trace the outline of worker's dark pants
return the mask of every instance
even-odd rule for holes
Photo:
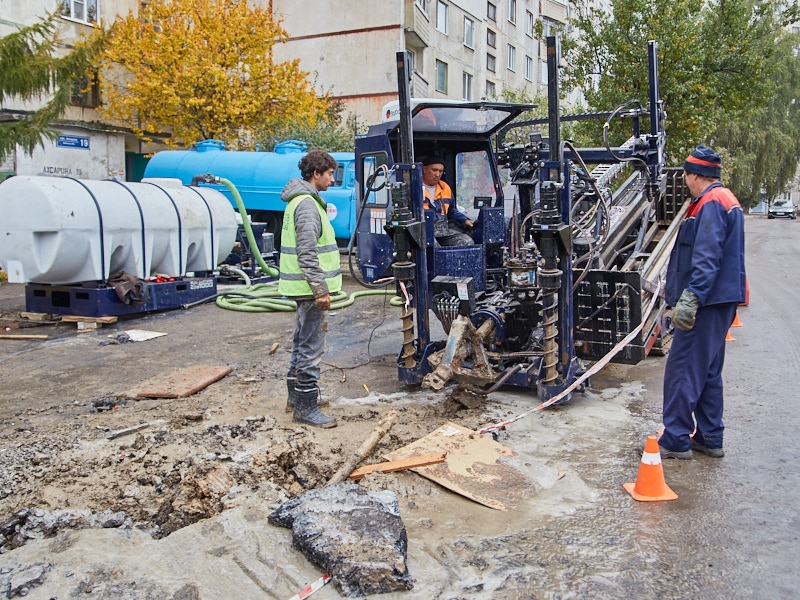
[[[288,377],[296,377],[295,389],[299,392],[311,391],[317,387],[320,374],[320,363],[324,350],[326,330],[326,313],[315,306],[313,299],[297,300],[296,323],[293,339],[292,353],[290,358]]]
[[[689,332],[676,328],[665,368],[663,398],[663,419],[665,430],[658,443],[665,448],[674,451],[685,451],[691,448],[690,434],[695,430],[694,415],[697,429],[695,440],[708,448],[723,448],[723,394],[722,371],[724,360],[726,334],[734,318],[737,307],[736,303],[702,307],[698,310],[694,327]]]

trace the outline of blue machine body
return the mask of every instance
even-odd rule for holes
[[[301,177],[297,162],[306,154],[306,142],[291,140],[277,144],[274,152],[225,151],[224,143],[218,140],[206,140],[197,143],[195,149],[157,152],[149,161],[144,174],[144,178],[178,178],[187,186],[195,176],[208,173],[227,179],[233,183],[239,191],[246,209],[254,221],[267,223],[267,230],[279,239],[282,217],[286,204],[281,200],[280,194],[289,179]],[[331,154],[340,165],[335,174],[335,184],[321,194],[328,204],[328,216],[333,226],[337,239],[349,241],[355,224],[356,208],[354,153],[340,152]],[[235,207],[235,203],[229,190],[221,185],[211,185],[225,195]]]

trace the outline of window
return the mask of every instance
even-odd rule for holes
[[[447,63],[438,60],[437,59],[435,63],[436,81],[436,91],[447,94],[447,73],[448,67]]]
[[[494,55],[490,54],[487,53],[487,60],[486,64],[487,70],[491,72],[495,72],[496,70],[496,58]]]
[[[495,32],[491,30],[487,30],[487,45],[493,48],[497,47],[496,46],[496,32]]]
[[[516,55],[516,49],[513,45],[509,44],[507,46],[507,69],[513,72],[515,71]]]
[[[526,10],[526,14],[525,31],[526,35],[532,38],[534,35],[534,17],[531,12]]]
[[[84,78],[82,80],[73,82],[71,88],[70,102],[73,106],[77,106],[89,108],[96,108],[100,106],[100,91],[97,73],[93,76]]]
[[[97,23],[99,8],[99,0],[61,0],[60,9],[61,16],[87,23]]]
[[[540,62],[539,77],[539,83],[543,84],[547,84],[547,76],[548,72],[547,63],[545,59]]]
[[[473,219],[477,218],[478,211],[473,207],[474,197],[490,197],[493,201],[497,195],[492,167],[493,159],[489,153],[483,150],[468,152],[461,152],[456,155],[455,166],[455,185],[453,190],[455,198],[459,200],[459,209]]]
[[[516,0],[508,0],[508,13],[507,17],[509,22],[516,23]]]
[[[487,2],[487,18],[491,20],[496,22],[496,5],[492,2]]]
[[[525,56],[525,79],[529,81],[533,82],[533,78],[534,62],[533,58],[529,56]]]
[[[428,13],[429,1],[430,0],[416,0],[416,3],[422,11],[426,14]]]
[[[464,21],[464,45],[470,48],[474,49],[474,22],[465,16]]]
[[[496,88],[495,83],[490,81],[486,81],[486,98],[490,100],[496,98]]]
[[[438,0],[437,5],[437,10],[436,29],[444,34],[448,34],[448,5],[440,0]]]
[[[472,101],[473,75],[465,72],[464,71],[462,79],[462,99],[468,101]]]

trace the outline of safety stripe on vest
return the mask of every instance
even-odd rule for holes
[[[302,274],[297,274],[280,272],[280,278],[289,281],[304,281],[305,279]],[[327,279],[335,277],[341,274],[341,270],[336,270],[334,271],[323,271],[324,278]]]
[[[321,246],[316,246],[319,254],[330,252],[338,251],[338,245],[334,244],[329,245]],[[284,254],[293,255],[297,255],[296,247],[291,247],[281,246],[280,252]]]

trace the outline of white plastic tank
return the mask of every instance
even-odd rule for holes
[[[113,273],[121,270],[144,279],[157,274],[176,277],[199,271],[212,271],[229,254],[234,244],[237,228],[234,210],[225,196],[210,188],[183,186],[179,180],[155,179],[140,183],[127,183],[38,176],[14,176],[0,184],[0,264],[12,283],[28,283],[71,284],[104,281]]]

